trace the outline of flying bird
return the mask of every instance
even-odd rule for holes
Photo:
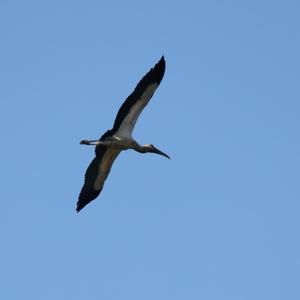
[[[78,212],[84,207],[98,196],[102,190],[106,179],[113,163],[122,150],[132,149],[140,153],[155,153],[170,159],[169,156],[151,144],[141,145],[134,140],[132,136],[133,129],[140,114],[151,98],[159,85],[164,75],[165,69],[165,60],[163,55],[156,65],[142,78],[133,91],[128,97],[119,109],[112,128],[104,133],[99,140],[82,140],[79,144],[86,145],[95,145],[95,157],[86,170],[84,184],[81,190],[77,204],[76,212]]]

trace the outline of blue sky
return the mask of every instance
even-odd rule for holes
[[[0,103],[1,161],[0,264],[0,299],[17,299],[73,299],[146,299],[266,300],[300,299],[300,203],[299,81],[300,75],[299,1],[19,1],[4,1],[0,2]],[[170,161],[155,155],[141,155],[130,150],[121,154],[114,165],[101,196],[76,215],[75,209],[85,170],[94,154],[92,148],[79,145],[79,140],[97,138],[112,126],[117,110],[139,80],[158,60],[164,53],[167,63],[165,77],[150,104],[144,111],[135,129],[134,136],[141,143],[152,143],[173,157]]]

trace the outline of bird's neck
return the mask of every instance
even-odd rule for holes
[[[138,152],[140,153],[144,153],[148,152],[148,149],[145,147],[139,144],[135,141],[134,140],[134,144],[133,149]]]

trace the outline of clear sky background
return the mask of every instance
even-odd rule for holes
[[[4,1],[0,1],[0,131],[1,135],[0,298],[7,300],[21,299],[42,300],[156,299],[257,300],[300,300],[300,294],[300,141],[300,95],[299,88],[300,70],[299,1],[57,1]],[[100,197],[76,215],[75,209],[85,170],[94,155],[94,148],[79,145],[79,140],[97,138],[112,126],[117,110],[144,74],[158,61],[164,53],[167,64],[165,76],[154,97],[139,119],[133,136],[141,143],[152,143],[170,155],[171,161],[156,155],[143,155],[130,151],[122,153],[115,163]]]

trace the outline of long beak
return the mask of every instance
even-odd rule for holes
[[[169,159],[171,158],[165,153],[161,151],[155,147],[153,145],[153,153],[155,153],[163,156]]]

